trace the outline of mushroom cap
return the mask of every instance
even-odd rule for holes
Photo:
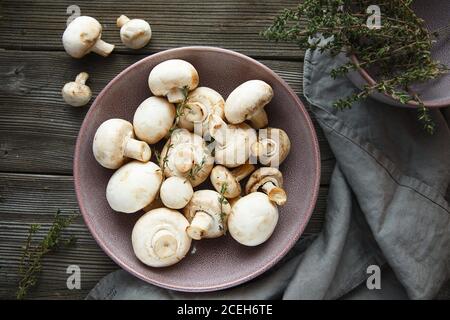
[[[77,107],[86,105],[89,101],[91,99],[92,95],[91,89],[87,85],[75,82],[70,82],[65,84],[61,92],[64,100],[69,105]]]
[[[144,20],[140,19],[131,19],[122,26],[120,30],[120,36],[122,41],[126,47],[133,49],[139,49],[143,47],[150,41],[152,34],[151,28],[148,22]]]
[[[133,120],[133,124],[136,136],[140,139],[150,144],[154,144],[156,143],[166,136],[173,124],[176,114],[176,110],[173,104],[168,102],[166,99],[159,97],[152,96],[143,101],[136,110]]]
[[[214,158],[206,145],[206,143],[203,138],[185,129],[175,129],[172,133],[162,150],[160,157],[160,164],[166,177],[177,176],[187,178],[193,187],[195,187],[207,179],[212,169],[214,162]],[[193,164],[191,169],[186,172],[182,172],[177,169],[177,163],[184,160],[183,156],[188,150],[193,157],[185,160],[191,161]]]
[[[189,91],[197,87],[199,82],[199,77],[197,72],[193,65],[186,61],[179,59],[173,59],[162,62],[153,68],[149,75],[148,82],[151,92],[157,96],[166,96],[173,88],[182,89],[186,86]]]
[[[223,193],[224,197],[229,198],[235,198],[241,194],[241,186],[239,182],[236,178],[232,173],[232,172],[225,167],[221,165],[216,165],[212,170],[210,176],[211,183],[219,193],[222,189],[224,184],[226,184],[226,187]]]
[[[158,208],[150,211],[141,216],[137,221],[132,231],[132,244],[135,255],[140,261],[149,266],[154,267],[163,267],[175,264],[185,257],[189,251],[192,241],[185,231],[189,224],[187,220],[182,214],[175,210],[164,208]]]
[[[226,119],[233,124],[237,124],[249,119],[255,113],[261,109],[270,102],[273,96],[273,91],[270,85],[263,81],[259,80],[250,80],[243,83],[232,91],[226,100],[224,110]]]
[[[160,191],[160,197],[164,205],[169,208],[174,209],[182,209],[188,204],[192,197],[194,192],[192,186],[188,180],[181,177],[174,176],[170,177],[163,181]]]
[[[125,162],[126,158],[124,152],[126,144],[123,142],[128,138],[134,138],[133,127],[131,123],[125,120],[113,118],[115,119],[110,119],[102,123],[97,130],[93,140],[93,153],[96,160],[104,167],[111,169],[117,169]]]
[[[245,190],[246,194],[258,191],[261,186],[268,182],[272,182],[276,186],[282,188],[283,186],[283,179],[282,174],[277,168],[271,167],[262,167],[253,172],[253,173],[249,178],[246,185]]]
[[[194,194],[191,200],[183,210],[184,215],[190,223],[194,218],[197,211],[208,213],[206,214],[213,218],[213,222],[209,229],[202,235],[202,238],[216,238],[223,235],[227,228],[227,221],[228,217],[231,212],[231,206],[225,198],[221,203],[221,196],[218,192],[211,190],[199,190],[194,192]]]
[[[111,177],[107,185],[106,192],[106,198],[111,208],[116,211],[126,213],[132,213],[141,210],[152,202],[158,193],[162,180],[162,172],[158,165],[152,162],[143,163],[138,161],[132,161],[119,168]]]
[[[266,194],[259,192],[254,192],[243,197],[236,201],[232,208],[232,211],[228,219],[228,228],[231,235],[235,240],[244,245],[249,246],[256,246],[266,241],[272,234],[277,224],[279,215],[277,207],[271,202]]]
[[[259,162],[263,165],[278,167],[286,158],[290,151],[291,145],[290,139],[285,131],[281,129],[269,127],[265,129],[260,129],[258,133],[258,140],[259,144],[254,144],[252,147],[252,154],[258,157]],[[261,145],[263,149],[260,154],[258,148],[259,145]]]
[[[102,27],[100,23],[95,19],[91,17],[87,16],[81,16],[74,19],[67,27],[63,34],[62,40],[65,51],[70,55],[75,58],[80,58],[87,54],[101,36],[102,31]]]
[[[205,110],[203,117],[201,121],[202,126],[201,129],[202,132],[194,132],[197,134],[202,136],[208,131],[209,117],[210,114],[214,114],[224,119],[224,108],[225,102],[222,96],[216,91],[210,88],[206,87],[199,87],[189,93],[186,102],[186,106],[184,111],[182,115],[180,116],[178,126],[184,128],[190,131],[194,131],[194,122],[188,120],[187,117],[190,112],[189,105],[195,103],[201,104]]]
[[[251,127],[245,123],[241,123],[236,125],[228,125],[226,133],[226,145],[215,144],[215,160],[217,164],[220,164],[230,168],[233,168],[243,164],[249,159],[251,146],[256,142],[257,138],[256,131]]]

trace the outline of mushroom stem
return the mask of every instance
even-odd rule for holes
[[[167,98],[170,103],[178,103],[182,102],[185,98],[185,96],[182,89],[178,88],[172,88],[167,94]]]
[[[214,138],[217,143],[222,146],[226,145],[226,137],[228,126],[222,118],[216,115],[212,114],[210,117],[209,126],[210,135]]]
[[[190,121],[191,122],[199,122],[204,121],[207,115],[207,113],[206,109],[204,105],[198,102],[191,102],[193,103],[189,103],[185,108],[189,110],[186,113],[186,120]]]
[[[120,28],[129,21],[131,20],[127,17],[128,16],[122,15],[116,20],[116,25]]]
[[[188,234],[191,238],[196,240],[200,240],[205,232],[209,229],[213,222],[213,218],[207,213],[203,211],[197,211],[190,225],[186,230]]]
[[[253,128],[258,129],[266,127],[268,124],[268,117],[266,111],[262,108],[261,108],[257,111],[249,118],[248,119],[250,123]]]
[[[151,156],[151,150],[148,144],[142,141],[137,140],[132,138],[130,138],[126,140],[126,144],[124,150],[124,155],[129,158],[135,159],[140,161],[145,162],[149,161]]]
[[[92,48],[92,51],[100,55],[105,57],[109,55],[113,50],[115,46],[106,42],[101,39],[99,39]]]
[[[249,175],[256,169],[254,165],[249,163],[246,163],[236,168],[231,171],[232,174],[238,182],[242,180]]]
[[[85,72],[80,72],[82,73],[79,73],[76,77],[75,81],[76,83],[84,85],[89,77],[89,74]]]
[[[166,230],[161,230],[156,232],[153,237],[151,242],[151,246],[154,252],[159,258],[164,259],[175,255],[178,247],[178,243],[176,237],[174,237],[172,233]]]
[[[287,200],[287,196],[285,191],[281,188],[276,186],[273,182],[269,181],[262,185],[261,188],[268,196],[270,200],[281,206],[285,204]]]

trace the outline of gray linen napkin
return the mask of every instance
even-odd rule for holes
[[[337,111],[332,106],[332,102],[357,90],[346,78],[331,79],[328,72],[346,59],[343,55],[333,59],[316,51],[306,53],[304,68],[304,91],[311,108],[324,132],[336,157],[337,163],[331,179],[324,228],[318,236],[300,240],[285,259],[270,271],[248,283],[230,289],[209,293],[181,293],[155,287],[135,278],[121,269],[108,275],[89,293],[87,299],[332,299],[340,298],[349,299],[427,299],[434,298],[442,286],[450,277],[450,206],[445,198],[450,182],[450,109],[432,111],[438,129],[432,137],[425,133],[418,122],[415,110],[388,106],[371,99],[355,104],[351,110]],[[381,290],[367,290],[365,283],[368,277],[367,268],[371,265],[381,266]]]

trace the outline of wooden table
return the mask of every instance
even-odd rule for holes
[[[2,0],[0,24],[0,221],[0,299],[14,298],[18,280],[17,271],[21,252],[30,224],[37,223],[43,225],[37,236],[42,237],[51,224],[55,212],[59,209],[66,215],[78,211],[72,176],[72,163],[75,143],[80,126],[89,107],[73,108],[63,102],[60,91],[65,83],[73,80],[80,71],[87,71],[90,75],[89,83],[95,97],[113,77],[126,67],[148,55],[165,49],[193,45],[207,45],[232,49],[257,59],[278,73],[301,97],[302,87],[303,53],[293,45],[268,43],[258,35],[282,8],[295,6],[298,0],[244,1],[239,0],[203,1],[158,0],[148,1],[121,1]],[[82,298],[106,274],[118,268],[100,249],[79,216],[68,231],[78,239],[76,245],[45,257],[39,283],[29,294],[28,298],[49,298],[53,299]],[[66,7],[76,3],[81,9],[81,14],[95,17],[104,25],[103,40],[117,45],[113,54],[106,59],[92,54],[80,60],[73,59],[64,52],[61,40],[68,16]],[[151,43],[144,49],[137,51],[126,49],[121,43],[115,21],[120,14],[147,19],[151,25],[153,32]],[[335,159],[319,127],[315,124],[320,143],[322,162],[322,176],[320,192],[315,211],[305,233],[309,235],[320,231],[326,206],[327,188]],[[67,290],[66,285],[66,267],[73,264],[79,265],[82,271],[82,290]]]

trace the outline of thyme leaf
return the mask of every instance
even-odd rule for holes
[[[24,299],[30,288],[36,285],[38,276],[42,270],[42,258],[46,255],[56,250],[62,246],[67,246],[72,244],[76,241],[74,237],[66,238],[62,238],[62,233],[72,222],[76,215],[65,217],[61,216],[59,209],[54,216],[53,222],[49,230],[42,240],[38,244],[33,244],[33,238],[40,229],[42,227],[38,224],[34,224],[30,225],[27,239],[24,244],[18,272],[20,279],[16,293],[16,299]]]

